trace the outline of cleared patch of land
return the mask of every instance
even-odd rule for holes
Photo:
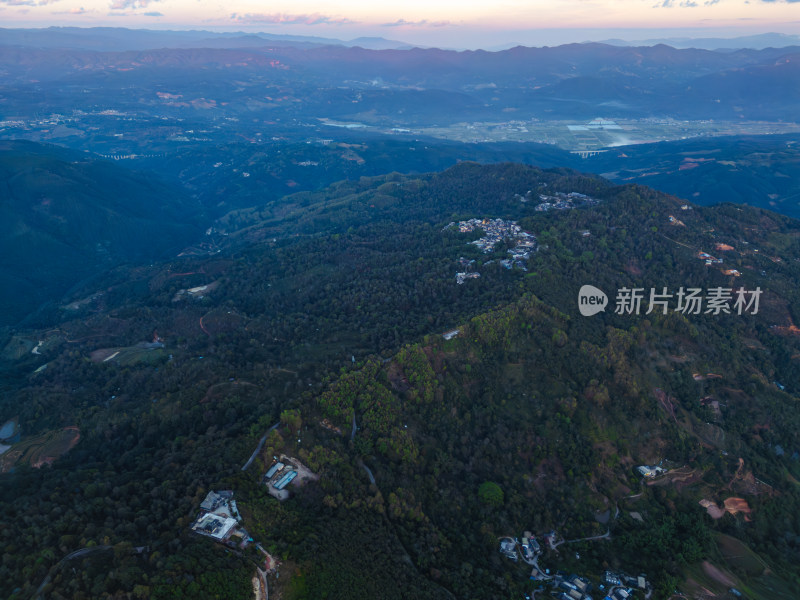
[[[675,486],[678,491],[702,480],[703,472],[697,469],[691,469],[688,465],[680,468],[669,471],[658,479],[646,481],[648,486],[666,486],[671,484]]]
[[[80,432],[77,426],[70,426],[60,430],[49,431],[15,444],[0,457],[0,472],[8,472],[16,466],[26,464],[34,468],[38,468],[46,464],[51,464],[77,444],[80,439]]]
[[[129,366],[141,363],[152,362],[158,361],[166,357],[167,353],[162,344],[146,343],[143,343],[127,347],[106,348],[93,351],[90,355],[91,360],[96,363],[108,362],[112,361],[124,366]]]

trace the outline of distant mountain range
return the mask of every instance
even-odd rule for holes
[[[800,36],[780,33],[765,33],[755,35],[726,38],[700,38],[682,37],[636,40],[609,39],[599,41],[599,43],[620,46],[650,46],[662,44],[681,49],[691,48],[713,50],[720,50],[780,48],[800,45]]]
[[[225,32],[221,33],[201,30],[180,31],[176,30],[153,30],[101,27],[88,28],[70,27],[49,27],[36,29],[10,29],[0,28],[0,45],[30,46],[40,48],[61,48],[77,50],[110,51],[142,50],[160,48],[247,48],[279,45],[310,46],[338,45],[345,46],[357,46],[373,49],[396,49],[414,47],[408,43],[377,37],[362,37],[348,41],[337,39],[312,36],[299,36],[264,33]]]
[[[201,110],[213,99],[217,116],[303,119],[322,116],[359,121],[366,117],[373,123],[428,124],[480,120],[592,118],[601,110],[613,118],[668,116],[685,119],[800,120],[800,47],[736,51],[680,50],[665,46],[622,47],[603,44],[572,44],[550,48],[517,47],[501,52],[471,51],[460,52],[436,49],[372,50],[359,47],[294,45],[234,48],[167,48],[110,52],[0,45],[0,69],[6,86],[0,116],[24,114],[32,109],[43,111],[83,109],[89,101],[106,109],[147,110],[160,116],[170,109],[155,96],[156,91],[201,100]],[[275,94],[284,97],[287,91],[292,102],[274,100]],[[55,98],[63,99],[64,108],[54,105]],[[266,95],[264,86],[279,86]]]
[[[373,50],[406,49],[423,46],[376,36],[367,36],[348,40],[316,36],[291,35],[262,32],[216,32],[201,30],[155,30],[108,27],[50,27],[21,29],[0,28],[0,45],[13,45],[43,48],[63,48],[77,50],[112,51],[141,50],[160,48],[253,48],[286,45],[301,47],[325,46],[332,45],[350,47],[360,47]],[[729,38],[715,37],[673,37],[638,39],[634,40],[616,38],[597,40],[588,40],[584,43],[600,43],[615,46],[646,46],[667,45],[677,49],[695,49],[718,50],[781,48],[800,45],[800,35],[771,32],[767,33]],[[484,49],[499,52],[510,49],[520,44],[506,44]]]

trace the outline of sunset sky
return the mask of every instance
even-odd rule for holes
[[[391,0],[384,2],[361,0],[334,2],[323,0],[236,0],[226,3],[215,0],[0,0],[0,21],[3,27],[90,26],[114,26],[161,29],[203,29],[321,36],[348,39],[363,36],[378,36],[420,44],[456,47],[487,47],[513,42],[538,45],[614,37],[637,39],[668,36],[702,36],[729,37],[772,31],[787,33],[800,33],[800,0],[507,0],[491,2],[484,0]]]

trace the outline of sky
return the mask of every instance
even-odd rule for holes
[[[430,46],[474,48],[513,44],[542,45],[614,38],[637,40],[659,37],[731,37],[765,32],[800,33],[800,0],[493,0],[482,0],[338,0],[230,0],[226,2],[215,0],[0,0],[0,23],[2,27],[97,26],[162,29],[202,29],[216,31],[264,32],[295,35],[310,35],[348,40],[363,36],[376,36]]]

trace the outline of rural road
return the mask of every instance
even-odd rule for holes
[[[96,546],[77,550],[67,555],[52,567],[42,583],[37,590],[35,595],[38,600],[42,600],[43,598],[41,594],[43,590],[50,581],[52,572],[60,567],[64,563],[75,558],[78,558],[95,552],[109,550],[113,547],[105,544],[104,546]]]
[[[363,462],[359,457],[358,462],[358,464],[365,470],[368,475],[371,484],[375,485],[376,483],[375,477],[369,467],[363,463]]]
[[[269,432],[275,429],[279,426],[280,422],[279,422],[272,425],[262,437],[257,447],[250,457],[241,470],[243,471],[247,470],[256,457],[263,447]]]
[[[360,466],[365,470],[369,478],[371,484],[376,485],[376,481],[374,476],[370,468],[366,466],[361,458],[358,458],[357,463]],[[357,429],[355,410],[353,413],[352,429],[350,438],[351,442],[354,440]]]
[[[601,535],[590,537],[576,539],[570,540],[566,540],[565,543],[573,543],[577,542],[595,540],[602,539],[606,539],[610,538],[610,528],[606,533]]]

